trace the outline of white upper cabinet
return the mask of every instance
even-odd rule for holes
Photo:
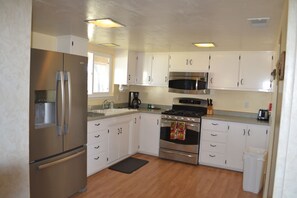
[[[259,51],[255,51],[257,52],[241,52],[240,67],[240,72],[239,81],[240,85],[239,85],[241,90],[265,91],[270,91],[272,87],[271,88],[272,85],[270,79],[270,74],[272,70],[273,66],[273,52]]]
[[[163,86],[167,86],[168,80],[168,53],[138,53],[137,64],[137,84],[144,85]]]
[[[264,91],[268,92],[272,90],[270,79],[270,74],[272,70],[273,62],[273,52],[262,51],[240,52],[233,52],[229,51],[227,52],[212,52],[210,61],[209,86],[210,89],[223,89],[232,90],[255,91]]]
[[[62,36],[58,36],[57,39],[57,51],[76,55],[83,56],[87,57],[88,47],[88,39],[83,38],[72,35],[64,35]]]
[[[139,84],[143,85],[147,85],[151,83],[151,81],[152,75],[151,77],[152,72],[151,67],[152,69],[152,62],[153,54],[149,53],[138,53],[137,60],[137,78],[136,83]]]
[[[235,52],[215,52],[211,53],[209,77],[209,88],[212,89],[236,89],[238,84],[239,64],[239,54]]]
[[[152,78],[151,85],[158,86],[168,86],[168,60],[169,58],[168,53],[156,53],[153,55],[152,72]]]
[[[171,54],[170,52],[169,65],[169,71],[185,72],[189,71],[194,72],[207,72],[209,68],[209,52],[172,52]]]
[[[115,53],[114,73],[114,84],[119,84],[128,85],[126,84],[132,85],[136,83],[136,62],[137,56],[136,52],[125,50],[117,50]]]

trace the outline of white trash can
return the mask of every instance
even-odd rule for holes
[[[264,178],[264,171],[266,171],[267,151],[263,149],[251,147],[249,147],[244,153],[243,158],[244,162],[243,181],[243,190],[245,191],[252,192],[258,194],[263,186]]]

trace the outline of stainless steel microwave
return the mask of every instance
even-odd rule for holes
[[[169,92],[179,93],[196,94],[209,94],[208,83],[208,73],[204,72],[170,72],[169,77],[169,82],[168,86],[169,88]]]

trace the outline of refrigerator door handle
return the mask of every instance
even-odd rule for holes
[[[70,121],[71,115],[71,107],[72,99],[71,95],[72,97],[71,91],[72,87],[71,86],[71,77],[70,72],[65,72],[65,83],[67,80],[68,88],[68,119],[65,124],[64,130],[64,134],[67,134],[69,131],[70,122],[71,120]]]
[[[56,130],[58,135],[61,136],[64,128],[65,110],[65,102],[64,85],[64,75],[62,71],[58,71],[56,75]],[[62,109],[60,121],[59,123],[59,102],[58,104],[59,98],[59,94],[58,89],[59,83],[60,81],[61,89],[61,93]]]
[[[45,169],[50,167],[64,162],[72,159],[82,155],[86,152],[85,151],[86,150],[81,151],[72,155],[69,156],[56,161],[51,162],[38,166],[38,170],[40,170]]]

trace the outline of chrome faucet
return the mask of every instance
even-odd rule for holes
[[[108,100],[104,100],[103,105],[102,104],[103,109],[108,109],[110,106],[110,102]]]

